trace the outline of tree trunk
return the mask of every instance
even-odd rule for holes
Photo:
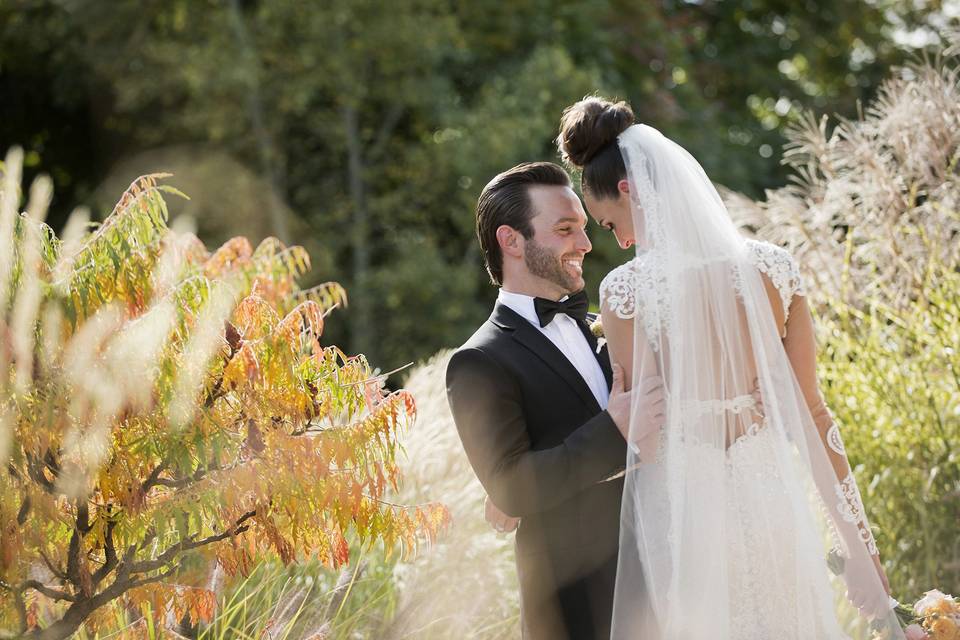
[[[238,0],[230,0],[230,13],[232,26],[241,52],[241,58],[249,69],[250,85],[247,97],[247,109],[255,136],[262,171],[274,193],[272,198],[268,199],[268,208],[272,223],[273,233],[285,244],[290,242],[288,227],[283,208],[279,206],[276,201],[284,202],[285,198],[283,181],[277,168],[276,155],[276,147],[268,129],[264,124],[263,107],[260,92],[260,65],[256,51],[250,42],[239,5]]]
[[[353,216],[351,232],[353,282],[351,335],[351,351],[355,353],[364,353],[370,356],[371,345],[369,290],[370,249],[369,244],[369,216],[366,199],[365,171],[356,106],[347,104],[342,110],[348,155],[348,174],[349,190],[353,206]]]
[[[33,631],[22,636],[23,640],[63,640],[72,636],[93,611],[120,596],[129,588],[129,584],[122,584],[114,583],[110,587],[90,598],[72,603],[61,619],[43,629]]]

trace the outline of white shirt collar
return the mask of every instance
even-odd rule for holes
[[[500,287],[497,301],[506,306],[535,326],[540,329],[540,323],[534,305],[534,297],[529,295],[511,292]],[[561,300],[567,299],[566,294]]]
[[[534,297],[523,294],[510,292],[501,288],[498,295],[498,302],[504,305],[512,310],[536,327],[540,326],[534,305]]]

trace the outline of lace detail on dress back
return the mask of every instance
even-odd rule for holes
[[[692,401],[688,401],[681,406],[681,412],[685,419],[695,419],[706,414],[722,415],[727,412],[737,414],[757,407],[755,398],[751,395],[741,395],[727,399],[719,399]]]
[[[705,415],[722,416],[727,413],[727,418],[737,423],[725,447],[729,450],[746,438],[755,436],[769,425],[759,408],[756,399],[753,395],[741,395],[734,398],[691,401],[683,402],[680,407],[680,420],[691,423],[698,421]],[[655,462],[663,462],[666,436],[665,430],[660,431]],[[701,444],[707,449],[717,449],[716,444],[711,442],[701,443],[694,437],[689,443],[695,446]]]
[[[660,328],[669,323],[669,302],[666,298],[666,278],[657,258],[657,251],[650,251],[611,270],[604,278],[599,286],[600,304],[605,305],[621,319],[633,319],[638,312],[643,314],[644,328],[652,346],[656,350]],[[805,294],[798,264],[789,252],[773,244],[754,240],[747,240],[748,254],[753,265],[761,272],[770,278],[780,295],[786,321],[793,296]],[[689,265],[695,268],[700,263]]]

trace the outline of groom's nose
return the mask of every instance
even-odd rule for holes
[[[592,249],[592,244],[584,229],[581,229],[577,238],[576,249],[588,254]]]

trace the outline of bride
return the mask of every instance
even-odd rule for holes
[[[666,427],[648,434],[641,419],[631,420],[621,519],[620,547],[612,637],[673,640],[869,638],[871,625],[887,624],[889,637],[903,637],[890,609],[887,581],[837,426],[820,395],[815,372],[815,335],[797,263],[784,249],[741,237],[711,182],[693,156],[652,127],[635,123],[630,106],[590,96],[563,113],[558,141],[563,159],[582,170],[582,192],[590,215],[636,256],[607,275],[600,287],[602,324],[612,360],[622,367],[626,384],[657,374],[666,388]],[[826,556],[833,545],[841,549],[846,598],[836,596]],[[762,407],[751,392],[759,386]]]

